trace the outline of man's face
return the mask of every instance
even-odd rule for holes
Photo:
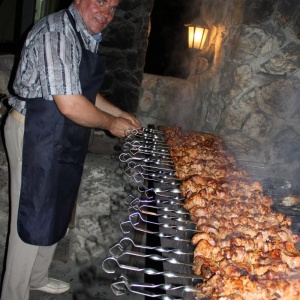
[[[112,20],[114,16],[115,11],[119,3],[119,0],[76,0],[74,3],[82,18],[85,23],[90,34],[94,35],[100,33]]]

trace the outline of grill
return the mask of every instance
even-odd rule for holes
[[[128,206],[128,219],[120,223],[120,228],[124,234],[123,238],[109,249],[110,255],[102,262],[102,267],[105,272],[113,274],[112,290],[116,296],[122,295],[128,290],[133,293],[141,295],[146,299],[178,300],[182,299],[210,299],[204,296],[200,298],[201,291],[196,287],[197,283],[203,282],[203,278],[194,274],[193,269],[194,248],[191,244],[192,236],[199,231],[195,228],[195,223],[191,221],[189,212],[183,209],[184,199],[179,188],[181,182],[176,175],[173,162],[163,132],[150,127],[144,128],[142,132],[136,130],[127,132],[127,137],[123,146],[123,152],[120,156],[120,161],[126,166],[124,171],[127,177],[135,183],[138,194],[138,198],[132,193],[124,200]],[[291,183],[284,181],[267,179],[262,181],[265,193],[275,199],[274,210],[283,212],[293,218],[299,217],[299,206],[289,207],[282,206],[279,199],[288,193],[292,187]],[[244,163],[251,169],[264,168],[261,164]],[[293,223],[293,232],[299,233],[299,221]],[[194,295],[198,291],[198,298]]]

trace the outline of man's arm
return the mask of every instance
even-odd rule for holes
[[[99,109],[99,107],[93,105],[87,98],[82,95],[53,95],[54,100],[60,112],[65,116],[74,122],[80,125],[93,128],[99,128],[104,129],[110,131],[114,135],[118,137],[123,137],[125,134],[125,130],[130,129],[135,129],[140,127],[139,122],[132,122],[130,118],[124,118],[123,115],[127,115],[127,113],[123,114],[123,111],[115,107],[104,99],[108,104],[104,106],[104,109]],[[138,126],[134,124],[139,124]]]
[[[128,113],[120,109],[109,102],[103,97],[99,94],[97,94],[96,101],[96,107],[97,107],[101,110],[113,116],[117,117],[121,117],[126,119],[130,121],[136,128],[140,128],[141,126],[141,124],[137,118],[131,114]]]

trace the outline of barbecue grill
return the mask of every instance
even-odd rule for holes
[[[140,295],[147,299],[161,299],[166,300],[197,299],[194,292],[198,291],[198,297],[201,291],[195,287],[197,283],[201,283],[203,278],[194,274],[193,269],[194,248],[191,244],[191,237],[198,232],[194,223],[190,218],[190,213],[183,208],[184,199],[179,188],[181,183],[176,174],[163,131],[143,127],[142,131],[138,130],[128,131],[123,148],[123,152],[120,156],[120,161],[126,165],[124,172],[129,179],[135,183],[140,195],[139,198],[131,194],[124,200],[128,206],[128,219],[121,222],[120,228],[125,236],[110,248],[109,255],[103,262],[102,267],[105,272],[113,274],[112,290],[116,296],[121,295],[127,290]],[[266,194],[275,198],[274,209],[278,211],[283,210],[284,213],[293,217],[299,216],[299,207],[284,207],[280,205],[280,197],[287,194],[292,187],[289,182],[267,179],[262,182]],[[299,223],[294,222],[293,232],[299,233]],[[263,166],[252,165],[253,169]],[[204,297],[200,299],[209,299]]]

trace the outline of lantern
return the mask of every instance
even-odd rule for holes
[[[208,29],[204,26],[189,24],[186,25],[188,28],[188,42],[189,48],[192,48],[202,50],[206,40],[208,33]]]

